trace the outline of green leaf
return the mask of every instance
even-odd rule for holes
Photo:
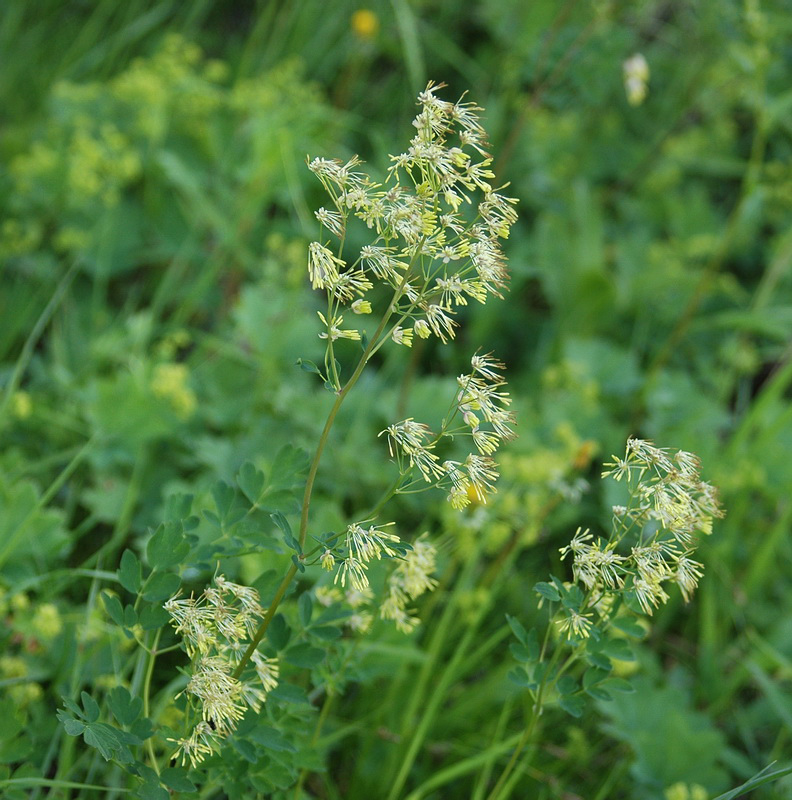
[[[314,362],[306,359],[298,358],[296,364],[303,370],[310,373],[316,374],[321,376],[321,372]]]
[[[112,726],[102,723],[95,722],[86,725],[83,734],[83,738],[86,744],[97,749],[105,760],[110,760],[115,756],[121,753],[123,745],[117,734],[117,731]]]
[[[308,592],[304,592],[300,597],[298,601],[298,612],[300,621],[304,628],[310,624],[313,610],[313,604],[311,596]]]
[[[527,643],[528,635],[522,623],[516,618],[508,614],[506,614],[507,621],[513,633],[521,644],[526,645]]]
[[[642,625],[634,618],[626,616],[621,616],[612,620],[612,626],[629,636],[639,639],[643,639],[646,635],[646,631]]]
[[[133,697],[129,691],[123,686],[117,686],[109,692],[107,698],[110,709],[117,721],[124,726],[130,726],[139,716],[143,707],[143,700],[139,697]]]
[[[190,547],[183,534],[180,522],[170,521],[159,525],[147,545],[147,556],[149,564],[155,569],[162,570],[181,563],[189,552]]]
[[[124,628],[130,629],[134,627],[137,623],[137,614],[133,605],[131,604],[127,604],[124,609]]]
[[[170,800],[171,795],[167,790],[155,783],[144,782],[137,791],[135,796],[141,800]]]
[[[776,780],[787,775],[792,774],[792,766],[783,767],[773,771],[772,768],[776,762],[774,761],[739,787],[717,796],[714,800],[736,800],[744,794],[758,787]]]
[[[189,792],[195,791],[196,787],[188,777],[188,771],[183,768],[168,767],[163,769],[160,774],[161,781],[167,786],[174,791]]]
[[[126,590],[133,594],[137,594],[141,586],[142,580],[142,574],[141,565],[137,557],[133,551],[126,549],[122,555],[118,572],[118,577],[121,584]]]
[[[131,727],[130,732],[140,740],[143,741],[151,737],[154,733],[154,729],[152,721],[148,717],[144,717],[137,720]]]
[[[608,677],[609,677],[609,670],[602,669],[598,667],[589,667],[583,675],[583,687],[587,690],[600,683]]]
[[[23,726],[17,715],[14,703],[9,699],[4,699],[0,701],[0,741],[5,741],[11,739],[19,733]]]
[[[257,505],[262,494],[265,485],[266,479],[264,472],[260,470],[250,461],[246,461],[240,469],[237,475],[237,482],[240,488],[251,504]]]
[[[293,533],[290,524],[282,512],[277,511],[269,515],[270,517],[280,530],[287,536],[293,538]]]
[[[601,684],[603,688],[612,692],[631,693],[635,692],[635,687],[626,679],[618,677],[610,677]]]
[[[540,582],[534,585],[534,591],[541,596],[552,602],[557,602],[561,600],[561,595],[557,588],[551,584],[546,582]]]
[[[269,693],[268,697],[279,702],[284,702],[296,704],[310,704],[310,701],[305,690],[303,688],[287,682],[281,681],[276,688]]]
[[[599,648],[602,653],[614,659],[629,662],[635,661],[635,654],[627,641],[623,639],[607,639],[602,641]]]
[[[297,748],[289,741],[276,729],[264,726],[257,726],[248,733],[248,737],[259,744],[270,750],[282,752],[297,752]]]
[[[155,603],[163,601],[174,595],[178,590],[181,583],[180,577],[174,573],[157,573],[151,577],[143,593],[144,599]]]
[[[531,649],[517,642],[513,642],[509,644],[509,649],[513,657],[518,661],[525,663],[531,662],[535,660],[531,651]]]
[[[291,633],[290,629],[287,624],[285,618],[282,614],[278,613],[273,618],[267,630],[267,639],[277,651],[283,650],[286,646],[289,640]]]
[[[557,691],[562,695],[569,695],[573,694],[579,690],[579,685],[576,679],[566,674],[559,679],[556,685]]]
[[[233,747],[242,757],[246,761],[252,764],[257,762],[257,752],[255,746],[251,743],[237,736],[231,738],[231,743]]]
[[[593,686],[585,690],[587,694],[596,699],[604,701],[609,701],[613,698],[608,691],[601,686]]]
[[[98,705],[96,702],[87,692],[83,691],[81,694],[81,698],[84,710],[84,718],[90,723],[97,721],[100,715],[100,710]]]
[[[70,716],[64,712],[59,710],[56,715],[63,725],[68,735],[73,736],[81,735],[85,728],[85,723]]]
[[[236,497],[236,493],[233,487],[222,481],[218,481],[213,486],[211,490],[217,512],[222,520],[226,519],[234,503]]]
[[[510,681],[523,688],[535,688],[536,684],[522,667],[515,667],[507,673],[507,677]]]
[[[342,636],[342,632],[339,628],[331,626],[322,626],[318,627],[310,628],[310,634],[323,641],[334,641]]]
[[[325,656],[325,651],[306,643],[302,643],[295,646],[286,651],[283,657],[285,661],[295,666],[308,669],[312,668],[321,662]]]
[[[559,706],[570,715],[576,718],[580,718],[582,715],[585,708],[585,702],[581,696],[567,696],[559,698]]]
[[[110,594],[107,590],[103,590],[101,594],[104,605],[107,612],[110,617],[118,626],[123,627],[124,625],[124,614],[122,605],[119,599],[116,595]]]
[[[194,498],[193,494],[177,492],[168,496],[165,503],[164,516],[167,521],[181,521],[189,517]]]
[[[161,604],[156,603],[152,604],[146,603],[142,605],[139,616],[139,623],[144,630],[153,630],[159,628],[168,623],[170,617]]]

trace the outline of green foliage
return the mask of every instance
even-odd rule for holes
[[[788,796],[786,754],[790,724],[787,693],[792,647],[789,581],[792,282],[789,13],[784,2],[661,3],[454,2],[229,4],[148,2],[69,4],[46,0],[0,8],[0,157],[0,618],[0,796],[11,798],[190,797],[365,798],[635,797],[650,800]],[[412,133],[413,99],[430,79],[444,79],[452,102],[464,92],[485,108],[498,186],[509,179],[520,217],[504,246],[513,275],[506,300],[458,307],[457,347],[415,337],[412,350],[381,347],[336,415],[316,477],[308,469],[340,385],[375,338],[373,325],[345,310],[365,337],[325,355],[306,267],[315,207],[327,202],[304,159],[360,154],[377,181]],[[591,613],[580,571],[558,557],[580,525],[604,544],[625,492],[598,477],[600,462],[632,435],[698,453],[727,513],[698,551],[704,574],[688,606],[675,588],[650,618],[632,579],[593,633],[565,635],[556,620]],[[200,597],[219,575],[256,590],[263,610],[273,610],[258,650],[280,664],[279,684],[247,710],[223,748],[196,765],[169,760],[200,719],[187,688],[195,662],[164,602]],[[520,437],[500,452],[498,492],[460,511],[401,482],[381,430],[410,416],[438,430],[475,348],[504,359]],[[348,559],[347,526],[366,519],[393,485],[385,518],[404,540],[369,567],[370,594],[335,585],[321,558]],[[425,530],[437,545],[436,590],[407,604],[415,629],[406,636],[378,617],[395,566],[412,553]],[[337,253],[348,258],[377,234],[363,223],[350,227]],[[464,441],[459,434],[437,447],[443,461]],[[307,479],[313,481],[307,529],[301,519]],[[624,63],[640,52],[649,78]]]

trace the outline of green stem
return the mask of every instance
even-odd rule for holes
[[[234,678],[238,679],[264,636],[275,613],[291,582],[298,569],[296,565],[292,564],[281,583],[271,603],[266,612],[262,622],[239,663],[233,673]]]
[[[149,660],[144,680],[143,693],[143,717],[149,717],[150,713],[150,687],[153,674],[154,666],[158,653],[157,647],[163,629],[159,629],[156,633],[154,640],[149,651]],[[158,775],[160,774],[157,758],[154,751],[153,744],[153,738],[149,737],[146,742],[149,758],[153,768]]]
[[[0,780],[0,787],[9,786],[17,786],[21,787],[26,786],[41,786],[70,789],[88,789],[106,792],[108,786],[103,786],[52,779],[36,778],[32,777],[28,778],[25,777]],[[131,793],[132,789],[115,788],[114,791],[126,793]]]
[[[543,675],[532,709],[531,718],[512,755],[492,791],[488,796],[487,800],[497,800],[503,791],[511,773],[517,764],[523,750],[530,742],[543,709],[544,701],[549,686],[547,677],[552,674],[561,652],[561,648],[557,647]],[[548,640],[548,634],[553,621],[551,616],[543,644],[543,656]],[[569,664],[569,660],[553,679],[552,684],[565,671]]]

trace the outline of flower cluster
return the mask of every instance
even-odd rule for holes
[[[347,162],[318,158],[309,163],[309,169],[319,178],[332,200],[332,208],[320,208],[315,214],[325,232],[338,240],[334,252],[329,240],[310,243],[308,269],[312,287],[327,291],[328,309],[321,317],[325,330],[319,335],[328,341],[327,365],[332,364],[332,343],[339,338],[360,338],[359,330],[342,328],[342,307],[348,306],[354,314],[369,314],[373,303],[364,297],[377,285],[387,285],[393,293],[383,321],[395,318],[392,326],[379,329],[383,339],[389,336],[395,343],[410,347],[415,339],[435,336],[444,342],[455,336],[455,309],[473,299],[483,304],[490,293],[499,296],[507,281],[506,262],[498,240],[506,238],[516,219],[515,199],[504,196],[489,183],[491,158],[486,152],[486,136],[477,116],[481,109],[471,103],[442,101],[435,92],[442,87],[429,84],[418,99],[421,110],[413,122],[416,132],[406,152],[390,157],[393,163],[383,184],[378,183],[361,170],[357,156]],[[342,257],[347,228],[352,217],[362,220],[376,235],[372,243],[363,247],[354,259],[348,262]],[[471,220],[460,212],[467,205],[477,211]]]
[[[415,541],[411,550],[406,553],[404,559],[389,577],[387,587],[387,595],[380,609],[381,618],[394,621],[398,629],[405,633],[411,632],[419,622],[418,618],[410,615],[406,608],[408,603],[436,586],[436,581],[431,577],[435,570],[437,553],[435,547],[421,537]]]
[[[508,394],[500,390],[505,384],[499,374],[504,365],[491,357],[476,354],[471,360],[472,372],[457,378],[459,389],[450,414],[443,422],[440,433],[435,435],[427,426],[409,419],[391,425],[381,433],[387,433],[390,453],[396,460],[402,475],[416,467],[425,482],[449,490],[448,500],[456,510],[464,508],[474,499],[484,504],[488,494],[494,491],[494,483],[498,475],[496,465],[492,457],[502,440],[513,437],[514,416],[507,410],[511,400]],[[441,462],[436,452],[438,445],[444,438],[451,439],[469,435],[477,452],[470,452],[463,461],[447,460]]]
[[[192,672],[184,692],[200,719],[186,738],[168,739],[177,746],[172,758],[194,767],[219,747],[221,741],[232,733],[248,707],[259,710],[268,693],[277,686],[279,671],[277,660],[254,651],[251,658],[256,674],[248,679],[240,679],[233,674],[264,614],[257,592],[252,588],[232,583],[219,574],[199,598],[170,598],[164,606],[177,633],[182,636],[186,650],[192,661]]]
[[[363,592],[368,589],[369,583],[367,572],[369,562],[375,558],[379,560],[384,555],[390,558],[398,557],[399,552],[392,547],[400,542],[398,535],[382,530],[391,524],[379,527],[373,526],[365,527],[358,522],[347,527],[342,548],[340,552],[341,564],[335,576],[334,583],[340,583],[343,588],[349,582],[354,591]],[[323,567],[329,571],[335,568],[336,558],[332,550],[326,549],[320,559]]]
[[[355,633],[366,633],[370,628],[373,621],[373,615],[368,607],[374,596],[370,588],[356,589],[351,586],[342,591],[335,586],[319,586],[314,591],[317,601],[323,606],[328,607],[337,602],[343,602],[351,608],[354,613],[344,619],[345,626]]]
[[[368,630],[373,620],[373,614],[365,608],[373,598],[366,571],[368,562],[374,557],[401,558],[388,579],[385,599],[380,608],[380,618],[393,620],[401,632],[410,633],[419,622],[418,618],[410,615],[406,609],[408,602],[433,589],[437,582],[431,577],[435,570],[436,550],[423,535],[408,549],[395,550],[393,546],[399,542],[398,536],[374,527],[365,528],[359,524],[349,525],[346,533],[343,560],[337,572],[332,586],[318,587],[315,591],[317,599],[323,606],[342,601],[356,611],[345,623],[352,631],[364,633]],[[326,570],[334,570],[336,559],[329,548],[319,559]],[[339,582],[345,591],[337,588]]]
[[[677,584],[685,601],[689,601],[702,575],[702,565],[692,558],[700,535],[712,533],[712,518],[723,516],[715,488],[701,480],[699,460],[694,454],[682,451],[673,454],[644,440],[629,439],[624,458],[614,456],[603,474],[627,483],[629,498],[627,505],[613,507],[613,532],[609,540],[597,539],[588,531],[578,528],[570,543],[561,549],[562,559],[571,554],[574,580],[585,589],[585,599],[577,608],[570,606],[559,623],[562,630],[576,637],[587,637],[592,625],[590,613],[584,613],[580,608],[592,608],[604,619],[610,614],[615,596],[622,592],[644,613],[649,615],[670,598],[665,587],[672,582]]]

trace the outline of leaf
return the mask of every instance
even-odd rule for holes
[[[296,363],[301,369],[307,372],[316,374],[321,376],[321,372],[314,362],[306,359],[298,358]]]
[[[583,686],[586,690],[598,684],[608,677],[611,671],[597,667],[589,667],[583,675]]]
[[[56,715],[63,725],[68,735],[73,736],[80,735],[84,730],[86,726],[83,722],[74,718],[59,710]]]
[[[170,521],[181,521],[189,517],[194,498],[193,494],[177,492],[167,497],[165,505],[164,514],[165,520]]]
[[[747,792],[792,773],[792,766],[788,766],[771,771],[773,766],[776,762],[772,763],[753,776],[747,781],[739,787],[717,796],[714,800],[736,800]]]
[[[142,574],[141,565],[135,553],[126,548],[122,555],[118,572],[118,577],[121,584],[126,590],[133,594],[137,594],[140,588],[142,580]]]
[[[252,505],[257,505],[262,494],[265,485],[266,479],[264,472],[260,470],[250,461],[246,461],[240,469],[237,475],[237,484]]]
[[[130,726],[139,716],[143,707],[143,700],[139,697],[133,697],[129,691],[123,686],[117,686],[109,692],[107,698],[110,709],[117,721],[124,726]]]
[[[596,699],[603,701],[608,701],[612,699],[612,698],[609,692],[601,686],[593,686],[585,690],[587,694]]]
[[[278,686],[269,693],[268,698],[279,701],[297,704],[310,704],[310,701],[305,690],[303,688],[287,682],[281,681]]]
[[[19,733],[23,726],[16,713],[16,708],[10,699],[4,699],[0,701],[0,741],[5,741],[11,739]]]
[[[626,679],[618,677],[609,677],[600,685],[605,689],[612,692],[631,693],[635,692],[635,687]]]
[[[323,641],[334,641],[342,636],[342,632],[339,628],[331,626],[322,626],[318,627],[310,628],[310,634]]]
[[[267,639],[277,651],[283,650],[286,646],[289,640],[291,632],[286,622],[285,618],[282,614],[278,613],[273,618],[267,630]]]
[[[289,537],[293,537],[292,529],[288,521],[281,511],[277,511],[269,515],[272,520],[283,533]]]
[[[151,577],[143,593],[143,598],[151,602],[160,602],[165,600],[174,595],[178,590],[181,583],[180,577],[174,573],[157,573]]]
[[[183,534],[181,523],[170,521],[159,525],[147,544],[147,556],[149,564],[156,569],[163,570],[181,563],[189,552],[190,547]]]
[[[567,696],[559,699],[559,706],[570,715],[576,718],[580,718],[582,715],[585,708],[585,702],[581,696]]]
[[[141,800],[170,800],[170,793],[156,783],[144,782],[137,791],[135,796]]]
[[[221,520],[226,520],[236,497],[236,493],[233,487],[222,481],[218,481],[213,486],[211,491],[217,511]]]
[[[325,656],[325,651],[306,643],[302,643],[295,646],[286,651],[283,657],[285,661],[295,666],[308,669],[312,668],[321,662]]]
[[[561,595],[557,588],[551,584],[546,582],[540,582],[534,585],[534,591],[541,596],[552,602],[557,602],[561,600]]]
[[[509,644],[509,649],[513,656],[516,660],[525,663],[531,662],[535,660],[531,651],[531,649],[517,642],[513,642]]]
[[[113,727],[104,723],[94,722],[85,726],[83,733],[83,738],[86,744],[97,749],[105,760],[109,761],[115,756],[120,755],[125,748]]]
[[[123,627],[124,625],[124,619],[123,608],[119,599],[116,595],[110,594],[107,590],[103,590],[101,594],[104,605],[107,612],[110,617],[118,626]]]
[[[139,616],[139,623],[144,630],[153,630],[159,628],[168,623],[170,616],[159,603],[153,604],[143,604]]]
[[[166,767],[160,773],[160,780],[171,789],[175,791],[190,792],[197,790],[195,786],[189,778],[187,770],[183,768]]]
[[[521,622],[516,618],[508,614],[506,614],[507,621],[513,633],[521,644],[526,645],[528,636],[527,632]]]
[[[522,667],[516,667],[508,672],[507,676],[510,681],[523,688],[534,688],[537,686]]]
[[[646,635],[646,631],[642,625],[634,618],[626,616],[617,617],[611,622],[614,627],[627,635],[639,639],[643,639]]]
[[[257,759],[257,754],[255,746],[251,743],[237,736],[231,739],[231,743],[234,748],[242,757],[246,761],[250,763],[256,763]]]
[[[264,726],[258,726],[248,733],[248,737],[269,750],[285,752],[297,752],[297,748],[289,741],[276,729]]]
[[[304,628],[309,626],[312,615],[313,609],[312,598],[308,592],[304,592],[300,597],[298,601],[298,612],[300,621]]]
[[[579,684],[574,678],[568,675],[564,675],[558,681],[556,687],[560,695],[569,695],[573,694],[579,690]]]
[[[98,705],[96,702],[87,692],[83,691],[81,694],[81,698],[84,710],[84,718],[90,723],[96,722],[100,715],[100,710]]]
[[[127,604],[124,609],[124,627],[128,629],[133,628],[137,623],[137,614],[133,605]]]
[[[629,662],[635,661],[635,655],[628,642],[623,639],[606,639],[601,642],[600,651],[611,658],[622,661]]]

